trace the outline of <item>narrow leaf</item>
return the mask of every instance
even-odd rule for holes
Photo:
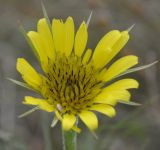
[[[132,106],[140,106],[141,104],[134,102],[128,101],[130,102],[122,101],[119,100],[118,102],[124,104]]]
[[[49,19],[48,15],[43,2],[41,0],[41,3],[43,14],[45,18],[50,29],[51,32],[52,30],[51,23]]]
[[[25,30],[23,26],[20,24],[19,29],[21,33],[22,33],[26,40],[29,45],[33,51],[36,57],[39,59],[39,57],[37,53],[36,49],[32,43]]]
[[[15,80],[10,78],[5,78],[8,80],[14,83],[15,83],[15,84],[28,89],[34,91],[35,91],[35,90],[28,86],[26,83]]]
[[[35,111],[39,109],[38,105],[37,107],[35,107],[32,109],[31,109],[28,111],[24,113],[17,117],[20,118],[27,116]]]
[[[155,62],[145,65],[138,67],[137,67],[130,69],[123,73],[117,76],[116,77],[116,78],[130,73],[136,72],[141,70],[146,69],[154,65],[160,61],[155,61]]]

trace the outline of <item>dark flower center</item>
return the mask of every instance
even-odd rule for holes
[[[81,59],[76,56],[73,55],[68,58],[63,55],[62,55],[58,57],[57,57],[55,62],[49,64],[49,71],[47,75],[46,88],[44,95],[48,100],[49,98],[49,102],[61,109],[62,113],[70,113],[75,114],[83,109],[85,109],[89,107],[93,104],[93,99],[98,95],[101,90],[102,83],[98,78],[98,71],[93,67],[92,63],[86,64],[87,65],[82,64]]]

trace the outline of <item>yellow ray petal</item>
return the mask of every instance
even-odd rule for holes
[[[94,130],[97,129],[98,125],[98,121],[96,116],[93,112],[84,110],[79,114],[78,114],[80,118],[84,123],[90,130]]]
[[[47,101],[47,100],[36,98],[28,96],[26,96],[24,101],[23,104],[32,105],[37,105],[39,108],[48,112],[53,112],[54,110],[54,106],[49,104]]]
[[[103,92],[98,95],[94,100],[95,103],[100,103],[113,105],[113,106],[119,101],[117,100],[125,101],[129,101],[131,96],[129,92],[126,90],[121,90],[117,91],[119,90],[115,91],[109,90],[104,92]]]
[[[128,69],[132,67],[138,63],[138,58],[137,56],[129,55],[130,56],[126,56],[121,58],[111,65],[108,69],[104,75],[102,79],[104,81],[108,81],[120,74],[127,70]]]
[[[64,51],[64,47],[65,43],[64,45],[65,39],[65,26],[63,22],[61,20],[57,19],[53,19],[52,23],[52,27],[53,39],[56,51],[56,52],[61,53],[65,52]]]
[[[122,33],[121,31],[121,36],[113,46],[112,46],[110,54],[107,56],[106,63],[107,65],[114,57],[114,55],[115,57],[124,46],[125,46],[129,39],[129,36],[128,31],[123,31]]]
[[[41,57],[43,56],[43,50],[42,52],[43,46],[42,48],[40,38],[37,32],[33,31],[29,31],[27,34],[27,35],[30,39],[37,52],[36,52],[38,55],[38,57],[41,61]]]
[[[83,64],[87,64],[92,54],[92,50],[91,49],[87,49],[87,50],[84,55],[82,62]]]
[[[62,116],[59,111],[55,111],[56,116],[62,123],[63,120]],[[72,130],[73,130],[78,133],[82,132],[81,131],[81,129],[74,125],[72,126]]]
[[[65,45],[64,52],[66,56],[69,56],[71,53],[73,48],[74,40],[74,22],[72,18],[73,17],[68,17],[65,23],[65,39],[64,39],[65,41]]]
[[[114,108],[112,106],[105,104],[97,104],[92,106],[91,106],[90,110],[94,110],[104,114],[110,117],[114,117],[116,113]]]
[[[47,71],[48,59],[45,51],[45,47],[43,42],[42,39],[38,33],[34,31],[31,31],[27,33],[28,36],[32,42],[34,46],[37,51],[38,57],[40,58],[38,58],[40,61],[42,68],[46,73]]]
[[[72,130],[78,133],[82,132],[81,131],[81,129],[74,125],[72,128]]]
[[[116,30],[112,30],[114,31],[111,31],[104,36],[100,41],[96,47],[94,52],[93,57],[94,66],[97,68],[101,68],[106,65],[106,62],[110,53],[112,52],[112,48],[113,46],[118,40],[121,36],[121,35],[120,31]]]
[[[62,126],[63,130],[67,131],[71,129],[75,123],[76,122],[76,118],[75,115],[69,114],[65,114],[64,116],[63,114]]]
[[[40,88],[41,82],[42,84],[42,79],[41,77],[28,62],[23,58],[19,58],[17,59],[17,63],[16,67],[18,71],[22,76],[22,77],[26,83],[27,83],[32,87],[37,90],[41,89]]]
[[[40,19],[37,25],[38,32],[40,37],[41,37],[44,47],[43,51],[45,51],[45,53],[49,59],[54,60],[55,56],[54,45],[51,31],[50,31],[49,27],[45,18],[41,19]]]
[[[125,89],[138,88],[139,84],[136,80],[132,79],[124,79],[120,80],[110,85],[103,89],[104,92],[110,90],[121,90]]]
[[[86,22],[82,22],[82,23],[79,28],[77,32],[75,37],[75,41],[74,50],[76,55],[80,57],[81,57],[82,54],[86,46],[88,37],[87,27],[85,23]]]

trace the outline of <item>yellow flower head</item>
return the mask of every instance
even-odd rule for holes
[[[130,99],[130,94],[128,90],[129,89],[138,87],[138,83],[136,80],[128,78],[126,79],[122,79],[113,83],[110,82],[130,68],[138,63],[138,58],[132,55],[126,56],[121,58],[109,66],[107,65],[118,52],[122,49],[129,39],[128,31],[123,31],[113,30],[106,34],[99,42],[93,52],[91,49],[86,49],[88,34],[86,22],[82,22],[76,33],[74,23],[72,17],[68,17],[65,22],[58,19],[53,19],[51,27],[48,24],[45,18],[39,20],[37,26],[37,32],[33,31],[28,32],[27,35],[32,44],[35,53],[45,75],[39,73],[23,58],[18,58],[17,63],[17,71],[21,74],[23,79],[31,89],[40,92],[44,99],[36,98],[28,96],[25,97],[24,104],[33,105],[37,106],[37,108],[50,112],[55,112],[55,116],[62,122],[63,129],[67,131],[71,129],[79,131],[75,124],[78,116],[91,131],[95,130],[98,126],[98,121],[94,112],[96,111],[111,117],[115,116],[115,111],[114,107],[119,100],[127,103]]]

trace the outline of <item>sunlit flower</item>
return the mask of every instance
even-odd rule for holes
[[[23,103],[29,105],[34,105],[38,108],[51,113],[55,112],[56,118],[62,122],[62,126],[65,131],[72,129],[77,131],[76,122],[78,118],[92,131],[98,127],[98,121],[95,112],[99,112],[108,116],[109,117],[114,117],[116,113],[114,107],[120,100],[126,102],[130,101],[130,94],[128,89],[134,88],[138,88],[138,83],[135,79],[128,78],[113,82],[113,79],[117,78],[121,74],[138,63],[138,59],[137,56],[131,55],[120,58],[111,65],[108,65],[115,55],[122,49],[129,39],[129,35],[128,30],[123,31],[113,30],[106,34],[98,43],[93,53],[92,49],[86,49],[88,37],[87,24],[83,21],[76,32],[74,22],[72,18],[68,17],[65,22],[58,19],[53,19],[51,28],[45,18],[39,20],[37,26],[37,31],[29,31],[27,34],[33,46],[33,49],[44,73],[43,75],[39,73],[23,58],[18,58],[17,63],[17,69],[20,74],[29,87],[38,92],[44,97],[42,98],[37,98],[29,96],[26,96]]]

